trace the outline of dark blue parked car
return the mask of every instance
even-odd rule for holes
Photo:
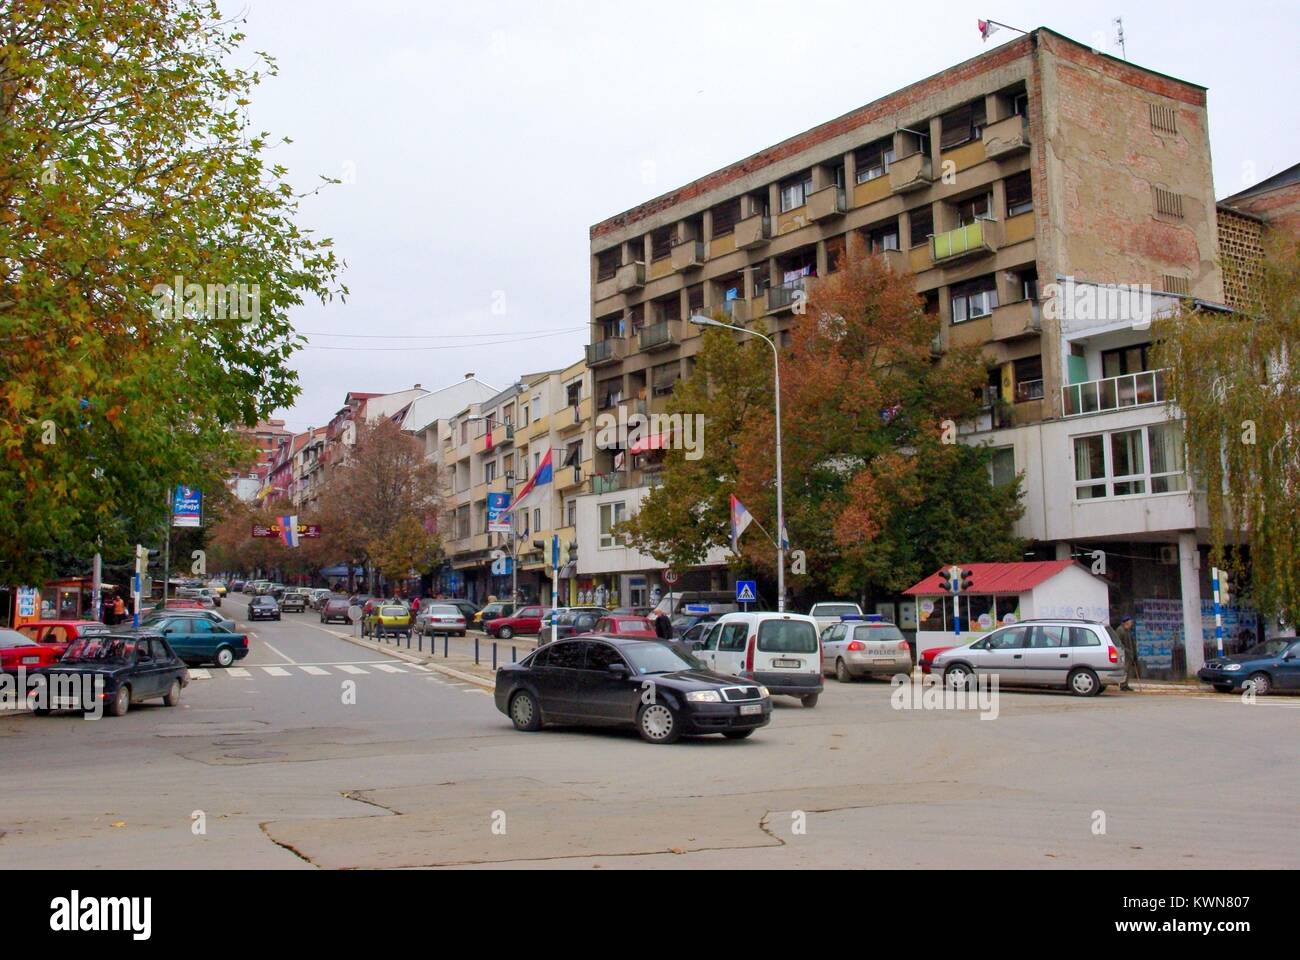
[[[84,693],[96,680],[102,684],[101,696],[107,712],[113,716],[124,716],[132,704],[160,697],[169,708],[179,703],[181,691],[190,681],[184,662],[157,632],[142,630],[85,637],[74,642],[59,663],[32,672],[46,688],[46,693],[34,701],[35,712],[39,714],[59,709],[88,710],[91,705],[85,701]],[[76,702],[51,702],[50,698],[58,691],[82,690]]]
[[[1300,639],[1293,637],[1271,639],[1249,648],[1241,653],[1209,661],[1197,673],[1199,679],[1212,685],[1217,692],[1231,692],[1241,688],[1248,682],[1252,684],[1257,695],[1263,695],[1275,690],[1300,690]]]

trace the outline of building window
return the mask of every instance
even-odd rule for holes
[[[1151,344],[1145,343],[1123,348],[1103,351],[1101,355],[1103,378],[1108,378],[1144,372],[1151,369],[1149,361]]]
[[[944,115],[941,120],[941,150],[948,150],[980,137],[986,121],[986,105],[982,98]]]
[[[688,309],[691,315],[704,311],[704,284],[698,283],[687,288]]]
[[[624,502],[605,503],[599,506],[599,545],[602,549],[616,547],[621,545],[621,540],[613,532],[615,526],[626,519]]]
[[[826,240],[826,251],[828,272],[833,273],[838,271],[843,265],[846,258],[846,239],[844,235],[840,235]]]
[[[1003,486],[1014,482],[1016,478],[1016,470],[1014,452],[1014,447],[1010,446],[995,448],[990,464],[991,479],[993,486]]]
[[[998,306],[998,300],[995,277],[986,276],[952,288],[952,323],[956,324],[990,315],[993,309]]]
[[[539,532],[543,529],[542,524],[542,512],[541,508],[535,508],[533,512],[533,528],[535,532]]]
[[[1015,402],[1024,402],[1043,399],[1044,389],[1042,370],[1041,355],[1019,359],[1014,362],[1015,396]]]
[[[570,499],[566,504],[566,526],[571,527],[576,527],[577,499]]]
[[[911,246],[915,247],[927,244],[933,232],[933,211],[929,205],[909,211],[909,216],[911,229],[910,236]]]
[[[787,181],[780,186],[780,211],[785,212],[795,209],[804,205],[808,194],[812,192],[812,180],[810,175],[804,175],[797,179]]]
[[[566,402],[568,406],[576,406],[580,403],[582,396],[582,380],[578,379],[566,385]]]
[[[735,224],[741,219],[741,201],[739,197],[725,202],[713,208],[712,215],[711,237],[715,238],[733,233]]]
[[[529,422],[529,407],[525,405],[520,408],[520,426],[526,426]]]
[[[971,224],[981,219],[991,218],[992,200],[991,194],[985,193],[954,203],[958,227],[963,227]]]
[[[859,184],[884,176],[895,159],[895,153],[892,136],[855,151],[855,179]]]
[[[1007,212],[1007,216],[1010,217],[1029,212],[1033,210],[1031,174],[1027,171],[1005,179],[1005,185]]]
[[[879,254],[889,250],[900,250],[899,231],[897,220],[872,230],[866,234],[866,238],[869,251],[874,254]]]
[[[667,226],[651,232],[651,255],[652,261],[658,261],[670,257],[673,236],[674,226]]]
[[[1076,480],[1075,499],[1081,500],[1179,492],[1187,489],[1182,425],[1175,421],[1136,429],[1074,438],[1074,448]]]
[[[597,280],[602,281],[614,277],[620,264],[621,254],[621,247],[615,247],[597,253]]]
[[[488,461],[484,467],[484,477],[485,483],[491,483],[495,481],[497,474],[497,465],[496,461]]]

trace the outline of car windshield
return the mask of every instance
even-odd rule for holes
[[[0,629],[0,648],[10,648],[32,646],[39,646],[36,642],[23,634],[13,630],[5,629]]]
[[[407,612],[405,607],[398,606],[385,606],[381,608],[381,616],[388,617],[398,617],[405,616]]]
[[[702,664],[693,658],[664,643],[652,641],[626,644],[619,648],[631,664],[635,672],[640,675],[665,673],[702,668]]]
[[[1295,642],[1294,638],[1274,638],[1252,646],[1242,651],[1242,655],[1260,658],[1274,657],[1282,654],[1291,643]]]
[[[266,596],[255,597],[252,603],[258,606],[272,606],[276,604],[273,597]]]
[[[77,641],[72,644],[63,658],[63,662],[92,661],[110,661],[125,660],[135,652],[135,640],[116,637],[102,636]]]
[[[824,603],[822,604],[817,604],[815,608],[817,616],[828,617],[840,617],[850,615],[859,615],[860,611],[855,604],[839,603]]]
[[[458,608],[450,605],[436,605],[429,608],[429,613],[444,616],[459,616],[460,612]]]
[[[802,620],[768,619],[759,625],[757,646],[760,651],[778,653],[814,653],[818,651],[818,638],[815,628],[811,623]]]

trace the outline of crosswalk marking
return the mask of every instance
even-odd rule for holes
[[[367,671],[359,667],[343,664],[345,665],[338,665],[338,669],[344,672],[352,674],[367,674]]]
[[[191,668],[188,670],[191,679],[209,679],[211,675],[209,670],[198,668]]]
[[[289,671],[277,666],[265,666],[261,668],[266,674],[272,676],[290,676]]]
[[[242,668],[229,668],[224,672],[229,676],[245,678],[251,676],[250,672],[246,669]]]
[[[301,666],[300,669],[305,673],[315,676],[322,676],[329,675],[329,671],[317,666]]]
[[[402,668],[392,664],[382,663],[374,664],[375,668],[381,671],[389,673],[405,673],[406,671]]]

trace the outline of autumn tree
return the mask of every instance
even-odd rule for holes
[[[241,453],[232,425],[252,425],[295,399],[299,390],[288,360],[299,344],[287,314],[294,305],[343,293],[330,243],[298,225],[299,201],[283,168],[266,160],[275,140],[248,127],[246,111],[254,86],[275,71],[273,60],[244,50],[237,20],[225,20],[212,0],[6,0],[0,32],[0,582],[37,583],[69,561],[84,569],[92,552],[126,559],[135,540],[156,544],[161,536],[168,489],[178,481],[213,492]]]
[[[1290,238],[1272,237],[1254,289],[1256,312],[1227,314],[1190,308],[1155,323],[1154,367],[1165,369],[1166,397],[1171,417],[1183,419],[1188,472],[1204,495],[1209,515],[1213,563],[1233,571],[1260,612],[1294,624],[1300,613],[1300,442],[1300,245]]]
[[[423,573],[435,562],[442,542],[435,526],[443,508],[444,487],[439,466],[425,457],[422,444],[390,420],[360,425],[341,462],[332,463],[317,504],[324,546],[340,562],[381,567],[386,577],[390,570],[400,569],[399,580],[413,567]],[[413,523],[426,533],[423,538],[414,533]]]

